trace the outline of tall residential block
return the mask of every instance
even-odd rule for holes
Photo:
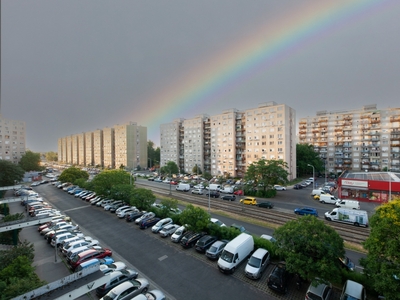
[[[123,167],[127,169],[132,170],[139,167],[143,168],[147,167],[147,128],[132,122],[121,125],[116,125],[110,128],[98,129],[94,131],[68,136],[58,139],[58,147],[59,161],[63,163],[85,166],[98,166],[113,169]]]
[[[183,172],[192,173],[193,167],[197,164],[203,171],[208,172],[215,176],[222,176],[243,177],[249,165],[261,159],[281,159],[287,163],[290,180],[296,177],[296,115],[295,110],[286,105],[273,102],[261,103],[258,107],[241,111],[234,109],[227,110],[214,116],[200,115],[190,119],[178,119],[160,126],[161,136],[161,165],[165,165],[169,161],[175,161]]]
[[[318,111],[315,116],[300,119],[299,124],[299,142],[302,144],[309,144],[313,145],[314,149],[325,162],[327,172],[340,173],[346,170],[359,171],[376,171],[385,170],[400,171],[400,108],[377,109],[376,103],[372,105],[365,105],[361,109],[329,112],[327,111]]]
[[[0,159],[9,161],[16,164],[20,161],[21,157],[25,154],[26,148],[26,144],[25,140],[26,136],[26,126],[25,122],[14,120],[4,118],[0,116]]]

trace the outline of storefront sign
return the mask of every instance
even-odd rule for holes
[[[362,181],[346,180],[342,180],[342,186],[355,187],[363,187],[367,188],[368,186],[368,181]]]

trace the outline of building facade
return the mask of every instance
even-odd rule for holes
[[[121,125],[116,125],[110,128],[98,129],[92,132],[86,132],[79,134],[64,137],[58,139],[58,156],[61,163],[85,166],[96,166],[113,169],[122,167],[121,165],[130,170],[140,167],[143,168],[147,167],[147,128],[139,125],[133,122]]]
[[[346,170],[361,171],[378,171],[388,169],[395,171],[400,171],[400,108],[377,109],[376,105],[367,105],[358,110],[329,112],[325,111],[317,112],[316,116],[299,119],[299,143],[313,145],[315,150],[326,163],[327,171],[334,173],[340,173]]]
[[[208,172],[214,176],[243,177],[249,165],[261,159],[283,160],[288,164],[289,180],[296,178],[296,135],[295,131],[296,121],[296,114],[294,110],[286,105],[273,102],[261,103],[258,107],[242,111],[231,109],[212,116],[200,115],[188,120],[176,119],[171,123],[160,125],[161,137],[161,166],[170,161],[174,161],[180,169],[187,173],[192,173],[193,167],[197,164],[202,171]]]
[[[3,160],[9,161],[16,164],[20,161],[21,157],[25,154],[26,150],[26,126],[25,122],[2,118],[0,115],[0,159]]]

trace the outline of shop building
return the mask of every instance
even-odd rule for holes
[[[338,197],[341,199],[352,199],[367,202],[373,202],[384,203],[393,200],[400,199],[400,172],[344,172],[338,179]]]

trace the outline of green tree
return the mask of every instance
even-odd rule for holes
[[[270,160],[260,159],[249,166],[246,172],[245,176],[245,180],[254,182],[254,186],[261,187],[265,192],[267,188],[268,189],[272,189],[275,184],[287,185],[289,174],[287,170],[287,163],[281,160]]]
[[[45,157],[47,161],[52,162],[58,161],[58,153],[51,151],[45,153]]]
[[[161,174],[163,174],[167,176],[180,173],[179,172],[179,169],[176,163],[172,161],[168,161],[166,165],[167,166],[163,166],[160,171],[161,171]]]
[[[186,224],[188,225],[188,229],[193,231],[198,232],[206,230],[210,222],[210,216],[204,209],[197,207],[192,206],[194,205],[188,205],[183,211],[180,215],[180,220],[181,224]]]
[[[202,177],[209,181],[209,180],[213,178],[213,176],[208,172],[204,172],[203,176]]]
[[[152,204],[155,202],[156,198],[152,191],[144,188],[136,188],[133,192],[130,204],[136,207],[141,210],[149,210]]]
[[[370,219],[369,223],[371,230],[369,237],[364,243],[364,247],[368,252],[367,257],[361,260],[361,264],[365,267],[365,271],[371,279],[374,289],[385,297],[385,299],[400,299],[400,256],[399,252],[400,246],[400,200],[395,200],[385,204],[381,205]]]
[[[302,278],[311,280],[317,277],[324,281],[340,282],[341,274],[341,268],[338,262],[338,257],[343,257],[345,253],[343,240],[336,231],[322,221],[312,216],[306,216],[289,222],[275,230],[274,235],[277,241],[277,254],[285,259],[289,271],[293,273],[298,273]]]
[[[62,172],[58,179],[62,182],[67,182],[74,183],[77,181],[75,180],[81,179],[88,180],[89,176],[88,172],[86,171],[84,171],[76,167],[69,167]]]
[[[135,190],[134,186],[130,184],[119,184],[112,186],[109,195],[109,197],[116,200],[121,200],[127,203],[130,203],[130,201]]]
[[[319,171],[320,172],[324,173],[325,171],[324,161],[320,158],[318,153],[314,151],[313,145],[309,144],[296,144],[296,150],[297,172],[298,172],[297,176],[303,176],[307,174],[312,174],[312,167],[308,166],[309,164],[314,166],[316,175]]]
[[[109,196],[111,192],[112,187],[116,185],[133,184],[133,179],[131,175],[125,171],[117,169],[119,170],[105,170],[100,173],[94,177],[91,183],[94,191],[99,195]]]
[[[147,145],[148,153],[148,167],[151,168],[156,166],[159,165],[160,159],[160,149],[159,147],[155,148],[155,146],[154,142],[149,140]]]
[[[198,174],[198,175],[202,174],[202,172],[199,166],[197,164],[193,167],[192,172],[194,174]]]
[[[22,181],[25,172],[20,166],[13,163],[9,161],[4,160],[0,160],[0,186],[11,186],[18,182]]]
[[[41,159],[40,157],[40,153],[35,153],[29,150],[27,150],[25,154],[21,157],[19,164],[23,170],[28,171],[40,171],[44,169],[44,167],[40,166]]]
[[[170,199],[166,198],[168,199],[162,199],[160,203],[162,207],[161,209],[162,213],[163,216],[168,217],[172,214],[172,210],[174,210],[178,208],[178,201],[175,199]]]

